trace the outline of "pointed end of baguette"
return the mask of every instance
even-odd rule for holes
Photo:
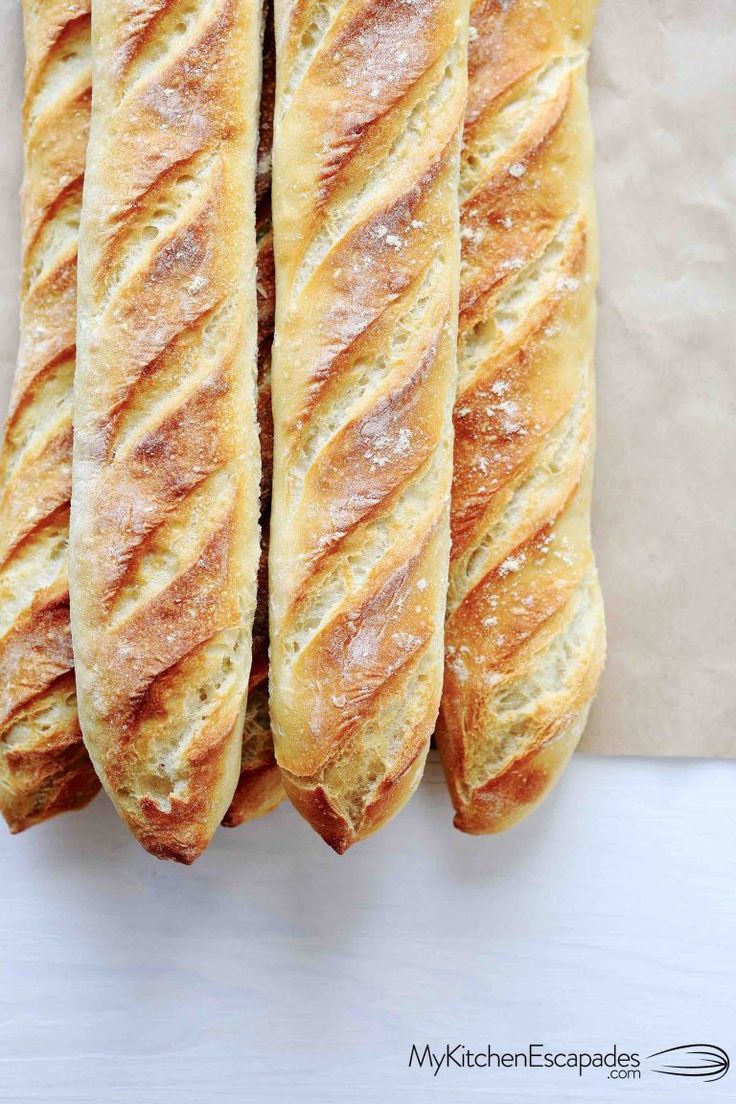
[[[222,827],[234,828],[264,816],[275,810],[285,797],[280,772],[274,761],[251,768],[243,768],[234,797],[222,821]]]
[[[390,774],[383,778],[367,798],[361,797],[363,804],[359,811],[350,815],[342,811],[346,796],[340,795],[339,801],[322,784],[310,785],[308,781],[283,771],[282,778],[285,791],[291,802],[297,810],[336,853],[342,855],[352,846],[370,837],[391,820],[409,800],[421,779],[429,744],[420,741],[418,749],[397,774]]]
[[[516,825],[536,808],[555,785],[579,741],[587,715],[587,707],[581,716],[577,717],[561,731],[540,745],[512,761],[501,773],[490,779],[483,786],[473,789],[465,798],[454,794],[456,811],[453,821],[454,826],[464,833],[476,835],[500,833]]]
[[[15,835],[64,813],[84,809],[100,791],[100,783],[84,750],[76,725],[67,730],[54,733],[52,739],[33,747],[9,748],[5,746],[0,751],[0,811],[11,834]]]

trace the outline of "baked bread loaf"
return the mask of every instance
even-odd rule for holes
[[[537,804],[562,770],[581,735],[604,660],[604,617],[590,540],[589,513],[593,447],[596,248],[591,137],[586,94],[586,59],[595,6],[590,0],[517,0],[512,4],[477,1],[472,7],[469,55],[469,91],[461,175],[462,257],[450,580],[446,629],[446,667],[438,739],[456,811],[455,826],[471,833],[495,832],[515,823]]]
[[[451,476],[451,410],[455,387],[458,259],[457,197],[459,146],[466,91],[467,4],[461,0],[336,0],[276,1],[278,71],[274,139],[274,219],[277,297],[273,364],[274,474],[271,531],[271,717],[277,756],[288,797],[338,853],[375,830],[402,806],[419,782],[436,717],[442,680],[442,635],[449,547],[449,496]]]
[[[272,223],[271,218],[271,166],[272,132],[275,85],[275,50],[272,12],[269,6],[264,36],[259,141],[256,180],[257,292],[258,314],[258,416],[261,456],[261,555],[259,567],[257,602],[253,628],[252,661],[244,729],[240,778],[232,801],[223,822],[226,827],[235,827],[272,811],[285,797],[279,769],[276,762],[270,725],[268,698],[268,556],[273,446],[273,424],[271,410],[271,347],[273,339],[275,300]]]
[[[25,164],[22,197],[22,254],[20,351],[0,459],[0,810],[14,833],[61,812],[85,806],[100,787],[83,745],[77,716],[72,661],[66,553],[71,482],[71,396],[75,359],[75,318],[77,234],[90,106],[90,37],[88,0],[47,0],[42,5],[25,0],[24,31],[26,54],[24,121]]]
[[[258,488],[260,468],[255,405],[256,329],[254,193],[260,74],[261,12],[253,0],[218,0],[206,5],[172,6],[160,0],[93,0],[93,105],[80,236],[78,333],[70,553],[71,610],[80,717],[86,744],[107,792],[140,842],[155,855],[190,863],[201,853],[228,808],[238,780],[258,561]]]

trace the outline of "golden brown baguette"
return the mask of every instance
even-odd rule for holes
[[[71,475],[71,392],[75,361],[75,320],[77,235],[89,117],[91,72],[88,0],[47,0],[43,5],[26,0],[23,6],[26,59],[23,123],[25,158],[22,197],[22,253],[20,351],[0,459],[0,810],[14,833],[64,811],[86,806],[100,787],[83,745],[77,716],[72,661],[66,553]]]
[[[275,50],[272,13],[269,7],[264,37],[258,159],[256,177],[256,207],[258,326],[258,417],[262,466],[261,485],[261,555],[259,567],[258,592],[253,629],[253,654],[243,738],[243,746],[240,776],[235,794],[223,822],[226,827],[235,827],[272,811],[285,797],[281,776],[276,762],[270,726],[268,702],[268,543],[271,494],[273,444],[273,424],[271,410],[271,349],[274,325],[275,297],[271,208],[271,165],[272,131],[275,85]]]
[[[466,90],[467,4],[461,0],[397,0],[389,4],[368,0],[276,0],[276,37],[278,68],[274,141],[274,216],[277,300],[273,369],[274,473],[271,537],[271,712],[277,756],[289,799],[338,852],[373,832],[402,806],[419,782],[438,708],[442,674],[442,632],[446,587],[458,272],[457,184],[459,144]]]
[[[5,554],[0,574],[4,608],[8,608],[15,594],[17,549],[22,551],[32,572],[51,535],[66,538],[66,516],[56,516],[56,503],[68,507],[71,467],[71,395],[75,348],[76,242],[90,104],[89,4],[48,4],[26,5],[27,91],[25,110],[26,156],[23,210],[28,242],[24,249],[23,330],[18,376],[2,456],[2,508],[0,526]],[[57,577],[37,591],[31,579],[27,603],[10,613],[0,647],[3,716],[0,732],[0,806],[13,832],[66,810],[87,804],[100,785],[85,749],[77,717],[68,616],[68,592],[65,554]],[[269,368],[273,317],[273,267],[270,227],[270,160],[273,95],[273,37],[265,46],[260,146],[257,178],[259,250],[259,411],[263,445],[271,440]],[[242,774],[226,823],[238,824],[269,811],[283,796],[264,706],[265,689],[259,686],[249,702],[243,738]],[[267,675],[267,631],[254,640],[253,680],[256,684]],[[22,528],[40,501],[49,503],[49,516],[40,518],[32,540]],[[257,622],[267,624],[267,597],[259,591]],[[270,498],[270,465],[262,480]],[[41,344],[46,360],[35,355]]]
[[[605,635],[603,610],[590,541],[589,515],[594,423],[593,357],[597,266],[591,140],[586,91],[586,61],[595,5],[589,0],[517,0],[512,4],[476,0],[471,11],[468,102],[461,173],[462,256],[450,581],[446,630],[446,667],[438,739],[460,829],[474,833],[495,832],[514,824],[539,802],[561,772],[580,737],[602,667]]]
[[[70,556],[71,609],[80,715],[84,738],[105,787],[139,842],[156,855],[190,863],[202,852],[232,799],[239,773],[258,556],[258,485],[260,472],[255,403],[256,325],[254,196],[261,33],[259,4],[242,0],[174,3],[163,0],[92,0],[94,94],[80,239],[78,331]]]

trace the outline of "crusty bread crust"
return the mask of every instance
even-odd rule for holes
[[[276,762],[270,723],[268,700],[269,635],[268,630],[268,560],[273,438],[271,407],[270,363],[275,299],[274,293],[273,242],[270,215],[270,193],[260,199],[257,214],[258,240],[258,315],[259,321],[258,410],[262,468],[261,491],[261,550],[258,575],[257,599],[253,630],[253,654],[244,729],[240,777],[231,803],[223,820],[224,827],[235,827],[266,814],[274,809],[285,797],[280,771]]]
[[[253,628],[253,655],[243,739],[241,770],[235,794],[223,822],[225,827],[235,827],[272,811],[285,797],[280,772],[275,759],[268,706],[268,556],[273,458],[273,424],[271,408],[271,349],[274,328],[275,288],[271,207],[271,162],[275,77],[275,49],[272,13],[269,8],[264,37],[259,142],[256,181],[257,291],[258,313],[258,416],[262,468],[261,485],[261,556],[259,566],[257,602]]]
[[[261,30],[260,7],[254,0],[95,0],[93,5],[94,93],[80,240],[78,336],[70,557],[71,607],[80,715],[85,741],[105,787],[139,842],[156,855],[189,863],[201,853],[228,808],[239,774],[258,557],[258,487],[260,472],[255,399],[256,333],[254,196]]]
[[[590,541],[589,519],[594,419],[593,357],[597,268],[590,126],[587,106],[585,65],[595,6],[590,0],[517,0],[512,4],[476,0],[471,11],[468,102],[461,174],[462,256],[450,580],[446,629],[446,667],[438,739],[460,829],[475,833],[500,831],[518,821],[538,803],[559,775],[580,737],[603,664],[605,637],[603,610]]]
[[[249,690],[243,734],[243,749],[239,781],[234,795],[222,823],[226,827],[236,827],[265,815],[275,809],[284,799],[285,795],[280,772],[276,762],[270,725],[268,701],[268,682],[262,681]]]
[[[442,673],[442,632],[449,547],[448,519],[451,472],[451,409],[455,386],[458,265],[457,189],[459,144],[466,90],[466,0],[394,0],[276,0],[276,35],[278,67],[274,144],[274,214],[277,296],[273,373],[274,443],[274,507],[271,530],[271,713],[278,760],[290,800],[338,852],[380,827],[407,800],[419,780],[438,707]]]
[[[22,250],[20,350],[0,459],[0,810],[14,833],[60,813],[86,805],[100,788],[84,748],[77,717],[72,663],[66,552],[71,475],[71,394],[75,360],[75,321],[77,234],[90,106],[90,55],[89,0],[47,0],[43,4],[24,2],[25,75],[24,130],[25,165],[22,198]]]

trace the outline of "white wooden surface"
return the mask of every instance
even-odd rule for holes
[[[622,1047],[648,1054],[666,1046],[699,1041],[720,1043],[736,1058],[734,927],[736,908],[733,763],[609,759],[578,758],[547,805],[506,837],[472,839],[451,829],[448,803],[436,764],[413,802],[380,836],[338,859],[285,807],[251,828],[219,833],[209,851],[191,870],[158,863],[136,848],[102,797],[88,810],[11,839],[0,834],[3,901],[0,916],[0,1100],[65,1104],[214,1104],[219,1101],[412,1102],[487,1099],[526,1104],[634,1100],[702,1103],[736,1099],[736,1074],[709,1086],[651,1076],[638,1084],[614,1084],[595,1072],[579,1081],[575,1074],[454,1072],[437,1078],[406,1068],[411,1044],[456,1042],[512,1050],[534,1041],[565,1050]]]

